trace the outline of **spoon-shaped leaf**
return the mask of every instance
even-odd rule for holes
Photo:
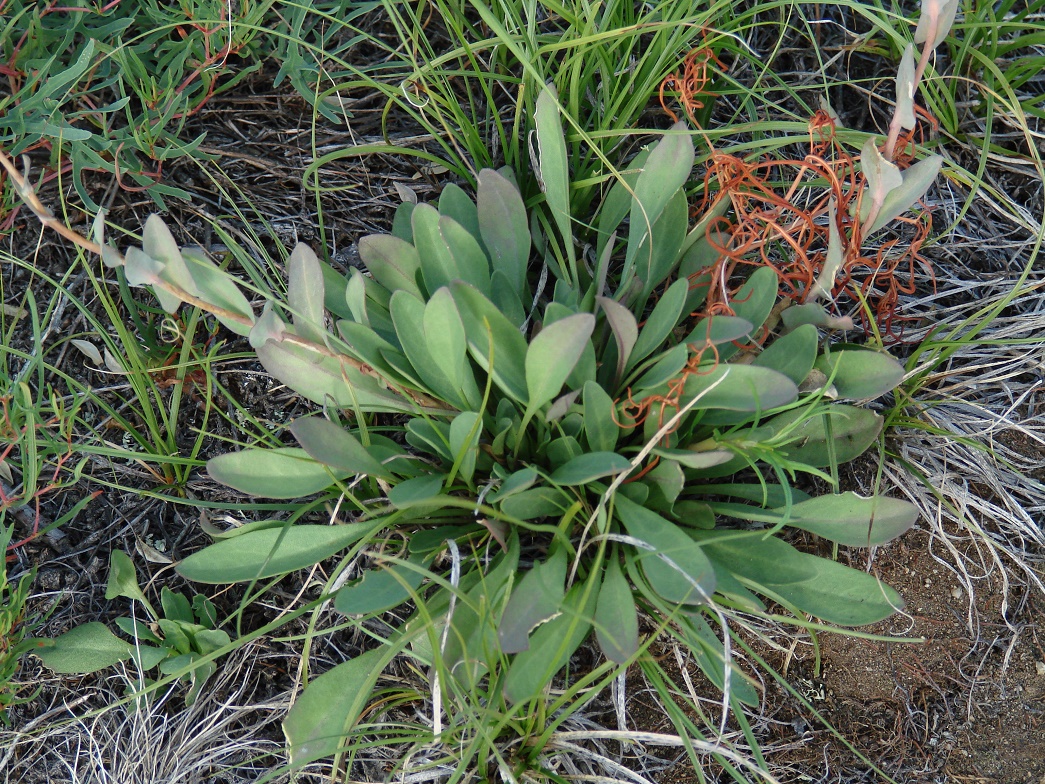
[[[528,395],[528,411],[531,415],[557,395],[579,360],[594,330],[595,320],[593,314],[583,313],[569,316],[547,325],[531,342],[527,350],[525,360],[525,372]]]

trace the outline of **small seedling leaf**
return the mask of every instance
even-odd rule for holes
[[[110,573],[105,595],[105,600],[111,600],[119,597],[123,597],[140,602],[147,607],[148,603],[139,586],[135,568],[131,559],[126,553],[120,550],[113,550],[110,556]]]

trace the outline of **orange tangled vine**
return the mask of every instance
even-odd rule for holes
[[[772,267],[779,276],[781,295],[797,303],[807,301],[826,261],[831,215],[842,240],[843,260],[830,294],[836,304],[865,302],[886,341],[901,341],[905,318],[897,314],[901,294],[914,294],[918,267],[933,277],[932,266],[918,253],[931,231],[932,221],[929,210],[895,220],[907,226],[900,237],[881,242],[870,254],[864,251],[858,214],[866,179],[857,167],[858,158],[838,142],[834,116],[822,109],[810,119],[808,153],[803,159],[769,158],[752,161],[711,149],[703,182],[703,196],[694,213],[701,216],[727,198],[732,209],[708,227],[708,240],[720,257],[692,283],[709,287],[703,316],[730,312],[730,293],[743,282],[734,275],[740,265]],[[660,93],[662,108],[675,121],[677,114],[667,106],[666,93],[669,88],[692,121],[694,111],[703,107],[710,63],[723,65],[706,46],[687,55],[681,73],[670,74],[662,83]],[[905,169],[914,159],[914,147],[926,125],[934,129],[936,121],[919,107],[916,111],[923,122],[899,140],[895,164]],[[855,318],[867,331],[872,327],[864,308],[856,306]]]

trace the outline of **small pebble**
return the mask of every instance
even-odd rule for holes
[[[1045,662],[1041,661],[1037,661],[1035,664],[1036,671],[1039,676],[1045,676]],[[1043,778],[1043,784],[1045,784],[1045,778]]]

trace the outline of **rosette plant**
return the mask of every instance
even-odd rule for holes
[[[343,500],[353,522],[331,525],[254,522],[183,560],[177,570],[190,580],[212,584],[269,579],[348,550],[374,554],[361,579],[337,586],[333,607],[349,616],[381,612],[413,599],[418,612],[391,646],[450,673],[466,688],[490,677],[511,705],[537,697],[592,631],[609,663],[626,663],[641,655],[638,608],[672,618],[710,680],[744,703],[757,701],[755,684],[729,661],[714,631],[721,607],[760,613],[771,603],[839,625],[861,625],[881,620],[903,605],[899,595],[871,575],[796,548],[779,534],[797,528],[837,544],[868,547],[888,541],[914,524],[915,508],[900,500],[838,492],[814,498],[794,485],[801,472],[832,481],[825,469],[856,458],[877,440],[882,417],[854,403],[886,394],[902,380],[903,368],[887,354],[854,345],[821,343],[822,309],[807,308],[799,318],[777,319],[778,279],[772,267],[756,267],[724,307],[705,308],[706,285],[718,255],[708,235],[714,212],[692,224],[685,187],[695,160],[692,136],[679,123],[635,159],[609,189],[594,220],[582,225],[571,217],[564,136],[556,97],[546,90],[538,100],[534,157],[544,203],[530,214],[510,171],[481,170],[474,201],[457,185],[445,186],[436,205],[403,203],[390,234],[362,237],[358,250],[367,270],[341,275],[301,244],[289,256],[286,300],[270,299],[258,317],[237,281],[196,250],[179,248],[158,216],[148,219],[142,249],[103,252],[109,264],[123,264],[130,284],[150,286],[168,312],[185,302],[203,308],[249,341],[269,373],[323,410],[290,423],[295,446],[247,449],[211,458],[206,469],[215,480],[249,495],[292,500],[323,492]],[[342,698],[346,687],[363,693],[392,654],[374,651],[326,672],[301,697],[285,726],[296,763],[335,752],[330,720],[350,725],[364,704]],[[450,552],[454,571],[433,573],[438,555]]]

